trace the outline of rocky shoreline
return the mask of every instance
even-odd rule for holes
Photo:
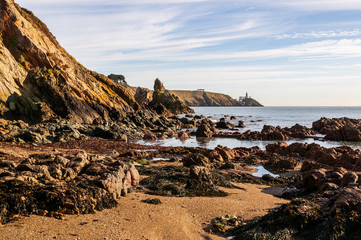
[[[359,235],[361,209],[361,151],[348,147],[325,148],[316,144],[294,143],[289,145],[283,141],[294,139],[318,138],[327,141],[361,141],[361,120],[344,118],[334,119],[322,118],[314,123],[311,129],[297,124],[289,128],[282,128],[278,126],[264,126],[261,131],[240,131],[246,124],[231,116],[226,116],[218,121],[202,116],[192,115],[193,111],[178,97],[166,89],[159,79],[155,80],[152,94],[139,87],[134,94],[121,84],[116,83],[105,76],[85,68],[63,49],[49,30],[32,12],[19,6],[12,0],[1,0],[0,5],[0,208],[1,234],[5,233],[8,226],[28,216],[45,216],[61,220],[70,216],[89,218],[89,213],[104,214],[109,208],[118,210],[107,215],[103,228],[116,228],[113,219],[119,219],[118,211],[130,215],[122,222],[130,222],[135,218],[144,227],[144,218],[152,222],[151,217],[156,217],[163,225],[176,230],[173,236],[169,238],[168,229],[156,221],[144,231],[134,223],[126,225],[130,230],[128,239],[141,232],[139,239],[156,239],[161,231],[164,239],[184,239],[189,226],[193,226],[189,239],[223,239],[227,236],[237,239],[353,239]],[[200,138],[235,138],[240,140],[279,141],[268,145],[264,151],[258,147],[231,149],[225,146],[218,146],[214,149],[181,147],[165,147],[135,144],[134,140],[141,139],[152,141],[159,139],[178,138],[183,141],[193,136]],[[281,177],[273,177],[268,174],[258,177],[252,175],[256,166],[263,166]],[[151,211],[166,211],[174,215],[160,217]],[[249,215],[246,221],[240,216],[228,215],[231,208],[235,214]],[[144,236],[154,225],[158,227],[153,235]],[[63,230],[68,228],[65,221],[59,221],[54,229],[63,224]],[[12,229],[6,239],[17,239]],[[42,229],[37,235],[39,239],[44,239],[46,235]],[[120,236],[120,231],[127,232],[125,228],[117,227],[114,231]],[[103,236],[99,233],[93,236],[87,235],[89,239],[98,239]],[[267,214],[268,210],[281,203],[286,203]],[[163,207],[163,202],[173,202],[173,206]],[[79,233],[71,233],[71,239],[79,237]],[[184,225],[168,218],[183,220]],[[133,214],[137,205],[140,216]],[[30,239],[28,233],[19,238]],[[89,222],[80,222],[81,227]],[[40,224],[32,227],[47,227]],[[188,114],[181,118],[177,114]],[[190,218],[182,218],[185,213]]]
[[[325,148],[316,144],[294,143],[289,145],[283,142],[267,145],[265,151],[257,147],[232,149],[222,146],[213,149],[178,147],[164,147],[131,143],[132,138],[143,138],[149,140],[177,137],[186,139],[189,135],[181,129],[188,126],[197,127],[196,131],[189,133],[201,137],[215,137],[230,134],[221,130],[234,128],[225,118],[216,123],[200,116],[194,116],[186,118],[170,117],[160,117],[149,123],[144,111],[135,114],[127,116],[128,129],[119,123],[87,124],[55,123],[30,125],[20,121],[10,121],[2,120],[0,127],[1,136],[0,167],[1,210],[0,214],[2,224],[12,221],[19,215],[29,215],[34,214],[55,217],[61,219],[64,214],[80,214],[89,213],[116,206],[119,198],[134,190],[157,196],[182,197],[223,197],[228,195],[222,188],[237,188],[234,183],[249,183],[281,187],[283,190],[279,197],[292,200],[289,204],[284,205],[258,220],[228,229],[225,233],[233,236],[237,239],[292,239],[299,236],[309,240],[315,237],[338,239],[346,239],[354,234],[350,232],[353,226],[360,223],[359,213],[361,208],[359,184],[361,180],[361,151],[347,147]],[[323,133],[337,132],[347,128],[359,129],[358,121],[350,119],[327,119],[323,118],[313,124],[314,129],[308,129],[299,125],[285,129],[265,126],[263,130],[251,134],[261,140],[271,139],[278,140],[307,137],[319,132],[318,126],[322,125]],[[251,167],[260,165],[282,176],[276,178],[266,175],[260,178],[251,175]],[[145,126],[153,124],[151,131]],[[319,232],[320,227],[328,230]],[[246,132],[240,136],[251,135]],[[152,159],[164,159],[159,162]],[[289,222],[283,225],[279,222]]]

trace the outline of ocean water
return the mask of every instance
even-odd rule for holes
[[[350,118],[361,119],[361,107],[193,107],[196,115],[212,116],[216,119],[222,118],[225,115],[235,116],[237,120],[232,122],[238,122],[238,120],[243,120],[246,124],[246,128],[243,129],[244,131],[249,130],[253,130],[261,131],[264,125],[268,125],[286,127],[291,127],[297,123],[307,127],[312,127],[312,122],[319,120],[321,117],[334,118],[346,117]]]
[[[212,117],[215,121],[227,115],[236,117],[236,120],[231,121],[228,116],[226,119],[236,125],[240,119],[245,122],[246,127],[242,129],[237,130],[243,132],[248,130],[255,131],[261,131],[264,125],[268,125],[286,127],[291,127],[297,123],[308,127],[312,127],[312,122],[319,120],[321,117],[334,118],[346,117],[350,118],[361,119],[361,107],[191,107],[195,110],[195,115],[203,115],[207,117]],[[231,148],[240,147],[249,147],[258,146],[262,149],[265,149],[265,146],[271,143],[275,143],[275,141],[253,141],[233,139],[228,138],[198,139],[193,137],[185,141],[174,138],[163,140],[157,140],[152,142],[140,140],[136,143],[147,145],[170,146],[201,147],[212,149],[219,145],[226,146]],[[303,140],[291,140],[286,142],[290,144],[295,142],[314,143],[313,142],[325,147],[349,146],[357,149],[361,149],[361,142],[343,142],[323,141],[311,139],[305,139]]]

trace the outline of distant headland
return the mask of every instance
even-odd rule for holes
[[[189,106],[254,106],[261,107],[264,106],[254,99],[248,96],[248,92],[245,97],[239,97],[239,99],[234,99],[230,96],[225,94],[205,91],[204,89],[199,89],[195,91],[177,90],[171,90],[172,93],[178,96],[182,100]]]

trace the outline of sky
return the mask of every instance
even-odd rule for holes
[[[221,92],[236,98],[248,94],[266,106],[361,106],[361,0],[355,0],[179,0],[16,0],[21,6],[30,10],[45,23],[63,47],[81,63],[88,68],[106,75],[112,73],[124,75],[129,85],[152,88],[155,78],[159,77],[167,89],[187,90],[206,89],[206,91]]]

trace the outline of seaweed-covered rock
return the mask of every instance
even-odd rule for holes
[[[202,196],[219,196],[217,197],[227,196],[226,192],[220,190],[218,186],[229,187],[233,187],[233,185],[222,175],[214,171],[206,174],[206,178],[201,177],[200,179],[192,178],[190,175],[189,169],[184,167],[176,167],[168,166],[166,167],[139,167],[140,174],[149,176],[141,181],[140,184],[147,188],[150,194],[165,196],[189,197]],[[208,180],[212,178],[212,182]]]
[[[203,166],[207,167],[211,167],[211,164],[208,158],[201,154],[198,154],[194,153],[186,156],[182,159],[183,165],[183,166],[188,167],[192,166],[193,165]]]
[[[32,155],[16,166],[3,164],[0,165],[0,217],[1,223],[5,223],[11,220],[15,214],[41,214],[45,212],[51,215],[64,214],[92,213],[96,210],[101,210],[105,208],[111,208],[117,204],[116,199],[125,194],[132,189],[136,188],[139,182],[139,174],[132,164],[119,162],[109,157],[104,158],[96,156],[91,156],[84,152],[79,152],[74,155],[56,155],[48,154]],[[7,174],[7,172],[12,172],[12,174]]]
[[[282,205],[281,207],[271,212],[258,220],[253,221],[243,226],[237,227],[228,232],[237,240],[248,240],[259,239],[268,240],[285,239],[285,240],[298,239],[358,239],[361,233],[360,227],[361,221],[361,189],[340,189],[338,190],[325,192],[323,195],[315,196],[309,199],[294,199],[291,203]]]

